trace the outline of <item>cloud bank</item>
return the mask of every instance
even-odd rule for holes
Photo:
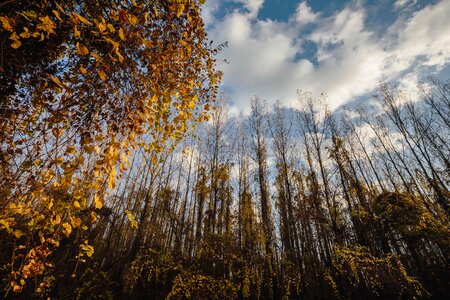
[[[219,43],[227,41],[228,45],[219,56],[224,59],[230,62],[219,66],[224,71],[223,88],[230,93],[232,100],[237,108],[247,110],[252,96],[257,95],[271,102],[278,100],[287,105],[294,103],[297,90],[307,90],[318,96],[325,91],[332,108],[336,108],[373,92],[381,81],[399,81],[403,87],[413,87],[422,76],[443,70],[450,62],[450,1],[442,1],[419,8],[408,14],[402,14],[402,7],[413,7],[416,1],[399,0],[392,6],[392,10],[398,10],[395,21],[381,31],[367,25],[369,11],[361,1],[352,2],[342,9],[330,15],[323,15],[319,12],[315,12],[305,1],[300,1],[288,19],[283,21],[263,20],[258,18],[258,13],[264,5],[264,0],[247,0],[225,1],[242,5],[228,11],[219,17],[224,1],[209,0],[203,9],[203,13],[211,39]]]

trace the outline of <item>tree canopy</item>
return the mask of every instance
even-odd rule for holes
[[[11,258],[8,291],[19,292],[30,279],[39,277],[38,293],[42,291],[48,277],[42,277],[52,266],[51,257],[63,238],[75,235],[87,238],[81,245],[79,257],[91,256],[94,250],[89,243],[85,232],[103,205],[105,195],[116,187],[116,178],[129,164],[128,157],[135,147],[145,147],[152,160],[169,143],[174,145],[196,122],[206,120],[210,103],[214,100],[220,73],[215,70],[215,51],[208,42],[200,13],[200,1],[115,1],[103,0],[87,1],[65,0],[13,1],[0,3],[0,40],[1,44],[0,79],[0,190],[1,200],[0,228],[2,232],[2,255]]]

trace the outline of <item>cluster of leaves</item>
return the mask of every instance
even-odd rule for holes
[[[338,291],[339,287],[335,282],[343,279],[347,281],[347,284],[356,288],[362,285],[366,287],[368,292],[373,296],[381,296],[385,297],[395,292],[397,297],[405,297],[409,299],[416,298],[420,298],[429,294],[418,280],[410,276],[406,271],[399,257],[392,254],[387,255],[386,257],[380,258],[371,255],[367,248],[358,245],[351,248],[347,247],[338,247],[335,252],[335,256],[333,260],[334,277],[338,280],[330,279],[331,284],[337,295],[344,295]],[[396,287],[402,286],[400,290]]]
[[[20,292],[31,278],[37,278],[36,293],[40,293],[53,265],[49,258],[64,239],[75,235],[82,241],[87,240],[87,232],[101,210],[108,192],[116,188],[116,181],[121,172],[130,166],[128,157],[135,148],[144,148],[153,160],[166,144],[174,145],[199,121],[207,121],[210,102],[214,100],[220,73],[215,70],[214,50],[207,42],[198,1],[111,1],[41,0],[37,1],[8,1],[1,4],[0,23],[1,60],[0,65],[0,228],[2,264],[8,263],[9,274],[4,274],[6,291]],[[92,256],[94,250],[88,241],[81,243],[79,259]],[[132,224],[137,225],[130,214]]]
[[[97,299],[111,299],[114,294],[114,288],[116,288],[113,282],[108,273],[104,272],[96,272],[91,268],[87,268],[79,277],[79,286],[74,290],[75,295],[75,299],[79,300],[80,299],[92,298]]]
[[[237,290],[231,281],[226,279],[218,280],[209,276],[187,273],[185,274],[181,274],[175,278],[172,289],[166,299],[177,299],[180,297],[190,299],[233,299],[237,298]]]

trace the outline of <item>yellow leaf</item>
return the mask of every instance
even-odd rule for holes
[[[15,230],[14,232],[14,236],[17,238],[19,238],[24,235],[20,230]]]
[[[71,145],[67,147],[66,152],[66,153],[71,154],[75,154],[76,152],[76,147],[72,145]]]
[[[25,38],[29,38],[31,36],[29,32],[27,31],[25,31],[21,33],[20,36],[20,37]]]
[[[124,163],[128,166],[130,165],[127,157],[123,152],[121,155],[121,157]]]
[[[138,228],[138,223],[135,219],[135,217],[131,211],[127,210],[125,212],[127,215],[128,219],[130,222],[132,228]]]
[[[109,189],[113,189],[115,188],[116,180],[115,182],[115,177],[110,175],[108,182],[108,185]]]
[[[49,238],[48,241],[50,243],[58,247],[59,247],[60,244],[59,241]]]
[[[106,80],[106,73],[102,70],[98,70],[97,72],[99,76],[102,80]]]
[[[52,132],[55,137],[57,138],[61,137],[62,133],[63,135],[63,130],[62,130],[58,128],[52,128]]]
[[[121,40],[125,40],[125,36],[122,28],[120,28],[119,31],[119,36]]]
[[[79,69],[82,74],[85,75],[87,74],[87,70],[83,67],[80,67]]]
[[[73,194],[74,199],[78,199],[77,200],[82,198],[83,194],[84,193],[80,190],[76,190]]]
[[[102,23],[98,23],[98,26],[100,33],[103,33],[107,28],[106,24]]]
[[[70,224],[66,222],[61,225],[64,227],[63,233],[68,237],[70,234],[72,230],[72,228]]]
[[[71,220],[71,224],[73,228],[76,228],[80,226],[81,224],[81,219],[77,217],[72,217],[70,218]]]
[[[37,19],[38,16],[37,16],[36,12],[32,11],[23,11],[25,12],[21,12],[20,15],[24,16],[29,22],[32,19]]]
[[[16,293],[17,293],[21,292],[22,288],[22,286],[15,284],[14,284],[13,288],[13,292]]]
[[[63,13],[65,13],[64,9],[56,2],[55,3],[55,4],[59,10]]]
[[[49,210],[52,209],[52,208],[54,204],[52,200],[50,200],[50,201],[47,206],[47,207]]]
[[[80,15],[76,13],[72,12],[73,16],[75,16],[76,20],[77,19],[86,25],[91,25],[93,24],[86,19]]]
[[[0,225],[4,225],[2,226],[7,230],[11,229],[10,228],[10,224],[9,221],[8,221],[4,219],[0,219]]]
[[[178,4],[177,17],[178,18],[181,16],[185,9],[185,5],[183,4]]]
[[[89,257],[93,257],[92,256],[94,253],[94,247],[90,245],[89,245],[87,240],[85,240],[84,244],[81,244],[80,247],[81,249],[84,253],[85,254]],[[82,257],[82,254],[81,255]]]
[[[95,208],[98,209],[102,208],[103,204],[101,200],[97,194],[95,195],[94,196]]]
[[[1,17],[0,15],[0,22],[2,23],[2,27],[6,30],[12,32],[14,31],[14,29],[9,19],[10,18],[5,17]]]
[[[73,202],[75,203],[73,204],[75,208],[80,209],[81,208],[80,204],[77,200]]]
[[[88,48],[84,45],[77,42],[76,46],[77,50],[77,54],[82,55],[88,55],[89,53],[89,52]]]
[[[51,80],[56,84],[59,86],[62,86],[62,84],[59,78],[55,76],[51,75],[50,76]]]
[[[51,219],[51,223],[52,225],[56,225],[60,223],[61,222],[61,218],[60,215],[55,215],[55,217]]]
[[[93,58],[99,61],[103,60],[102,59],[97,53],[93,52],[90,53],[92,57],[95,57]]]
[[[74,26],[74,35],[75,37],[79,37],[80,36],[80,32],[77,27],[78,26]]]
[[[110,31],[111,32],[115,32],[115,29],[112,24],[108,23],[108,25],[107,26]]]
[[[91,219],[91,222],[95,222],[97,218],[97,214],[96,213],[92,211],[90,215]]]
[[[111,172],[110,176],[115,176],[117,173],[117,171],[114,166],[113,166],[111,170]]]
[[[124,58],[123,57],[119,51],[118,52],[118,48],[116,48],[115,51],[116,54],[119,59],[119,62],[122,62]]]
[[[139,19],[135,16],[130,14],[129,16],[128,14],[128,18],[131,24],[134,26],[137,24],[138,20]]]
[[[57,17],[58,20],[62,21],[62,20],[58,11],[54,10],[52,10],[53,14]]]
[[[18,40],[16,41],[14,41],[11,45],[12,48],[16,49],[20,47],[22,43]]]

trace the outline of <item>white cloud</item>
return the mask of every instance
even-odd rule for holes
[[[394,6],[396,9],[405,8],[403,7],[408,6],[416,3],[417,0],[397,0],[394,5]]]
[[[449,61],[450,55],[450,1],[443,1],[433,6],[428,6],[418,12],[409,20],[404,23],[395,23],[392,28],[400,31],[396,40],[396,44],[393,50],[398,63],[405,65],[410,64],[420,56],[424,57],[424,65],[443,67]],[[391,30],[391,35],[395,37],[395,32]]]
[[[262,7],[264,3],[264,0],[235,0],[235,2],[238,2],[244,4],[244,6],[248,9],[251,14],[251,15],[256,16],[259,11]]]
[[[251,12],[234,11],[215,23],[210,32],[212,39],[218,42],[229,41],[229,46],[220,55],[231,63],[223,66],[224,75],[223,84],[232,91],[232,100],[241,109],[248,108],[251,97],[256,94],[272,103],[277,100],[287,103],[292,103],[298,89],[311,91],[316,96],[323,92],[327,93],[331,108],[335,108],[365,94],[373,91],[381,81],[403,79],[404,84],[411,86],[421,71],[427,66],[438,70],[448,64],[450,53],[450,1],[442,1],[434,5],[429,5],[407,18],[400,15],[397,21],[381,36],[376,34],[365,24],[366,12],[362,5],[345,8],[331,16],[323,16],[311,10],[305,2],[300,2],[295,14],[285,22],[257,19],[257,11],[261,8],[263,1],[240,0]],[[314,65],[311,58],[303,54],[304,41],[313,41],[317,47],[315,54],[317,61]],[[303,28],[308,22],[313,26],[308,34],[304,33]]]
[[[214,15],[220,7],[220,0],[208,0],[201,6],[202,16],[203,19],[206,26],[211,26],[218,21],[215,19]]]
[[[299,24],[306,24],[314,22],[318,17],[319,15],[318,13],[314,13],[310,7],[309,7],[305,1],[302,1],[297,7],[295,16],[296,20]]]

